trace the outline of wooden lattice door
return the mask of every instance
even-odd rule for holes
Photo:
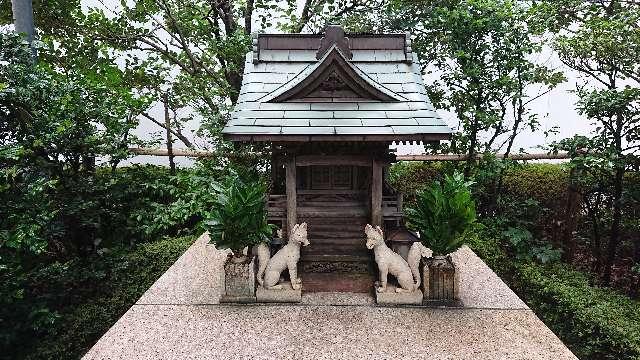
[[[353,176],[352,178],[353,171],[351,166],[312,166],[311,171],[311,188],[314,190],[351,190],[353,187]]]

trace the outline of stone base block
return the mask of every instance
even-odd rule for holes
[[[228,259],[224,266],[225,282],[225,291],[219,302],[246,303],[256,302],[255,291],[255,258],[253,257],[242,263],[234,263]]]
[[[423,265],[423,278],[422,285],[424,292],[424,305],[431,306],[458,306],[459,302],[459,274],[450,258],[451,257],[436,256],[425,260]]]
[[[254,296],[233,296],[224,294],[220,299],[220,303],[255,303],[256,301],[256,297]]]
[[[459,300],[432,300],[424,298],[422,305],[426,307],[437,308],[443,307],[452,308],[462,308],[464,307],[463,303]]]
[[[259,302],[265,302],[288,303],[294,303],[301,302],[301,289],[296,290],[292,288],[290,282],[281,282],[280,284],[284,288],[280,289],[266,289],[260,286],[256,289],[256,300]]]
[[[388,284],[385,292],[381,293],[374,288],[377,303],[387,305],[418,305],[422,304],[423,299],[423,295],[422,290],[418,289],[412,292],[406,292],[396,293],[396,286]]]

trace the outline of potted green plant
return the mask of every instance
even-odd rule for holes
[[[461,174],[457,173],[451,176],[446,175],[442,182],[437,181],[417,194],[415,205],[406,209],[409,227],[419,233],[421,242],[433,251],[433,256],[425,261],[423,273],[423,285],[425,302],[446,305],[454,303],[458,299],[455,267],[449,255],[463,245],[465,238],[464,234],[472,227],[476,220],[475,204],[469,189],[471,182],[466,182]]]
[[[224,266],[225,274],[225,293],[220,301],[227,302],[250,302],[255,301],[255,262],[251,250],[251,246],[264,242],[268,242],[274,228],[267,221],[266,198],[266,186],[258,181],[248,181],[234,175],[226,178],[215,197],[214,206],[205,221],[205,225],[209,232],[211,242],[219,249],[231,249],[231,253]]]

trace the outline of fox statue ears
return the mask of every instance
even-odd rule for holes
[[[378,232],[381,236],[383,235],[383,231],[380,226],[376,226],[375,229],[372,225],[368,224],[365,226],[365,230],[368,229],[372,229]]]
[[[299,229],[307,229],[307,224],[308,223],[304,222],[300,224],[294,224],[293,228],[292,229],[292,233],[296,233]]]

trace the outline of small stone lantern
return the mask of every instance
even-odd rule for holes
[[[391,249],[398,254],[406,261],[407,259],[409,250],[414,242],[421,242],[418,236],[404,227],[401,227],[396,229],[392,230],[387,233],[387,241]]]

